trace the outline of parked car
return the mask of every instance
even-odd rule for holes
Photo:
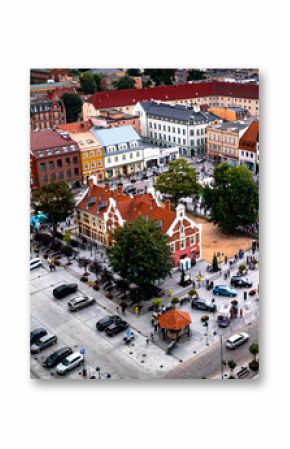
[[[57,339],[56,335],[52,334],[47,334],[43,336],[42,336],[31,345],[31,353],[34,354],[38,353],[49,347],[54,345],[57,341]]]
[[[56,370],[57,374],[61,375],[65,375],[66,374],[70,371],[77,367],[81,364],[83,363],[84,358],[83,354],[79,353],[80,352],[76,352],[66,357],[62,362],[57,365]]]
[[[41,338],[42,337],[46,335],[47,335],[47,331],[43,328],[37,328],[30,332],[30,343],[31,345]]]
[[[117,315],[111,315],[113,316],[108,316],[103,318],[96,323],[96,327],[98,331],[103,331],[109,326],[114,323],[121,321],[122,321],[121,317]]]
[[[226,347],[229,349],[235,349],[241,345],[249,340],[249,335],[246,333],[242,332],[233,335],[227,339],[226,343]]]
[[[211,300],[207,299],[197,298],[199,299],[193,299],[191,303],[191,307],[194,309],[202,310],[206,311],[215,312],[217,308],[216,304],[212,303]]]
[[[180,298],[179,302],[180,306],[191,301],[191,297],[188,295],[185,296],[181,298]]]
[[[253,284],[253,283],[249,281],[247,277],[236,275],[231,278],[231,285],[235,287],[242,287],[251,288]]]
[[[87,296],[81,296],[73,298],[67,302],[70,311],[76,311],[81,309],[92,305],[96,303],[96,301],[94,298]]]
[[[213,292],[214,294],[219,295],[231,297],[233,297],[237,296],[237,292],[236,290],[232,288],[227,285],[219,285],[215,287],[214,286]]]
[[[40,266],[42,266],[42,263],[40,258],[38,257],[36,258],[30,259],[30,270],[31,270]]]
[[[136,177],[132,177],[130,180],[131,183],[136,183],[137,182],[137,178]]]
[[[62,284],[54,289],[53,292],[53,296],[58,299],[61,299],[68,295],[76,292],[78,288],[78,285],[76,284]]]
[[[121,319],[120,320],[109,325],[105,330],[106,335],[112,337],[117,334],[127,329],[129,326],[127,322]]]
[[[140,180],[148,180],[149,178],[150,177],[146,174],[148,173],[142,173],[140,177]]]
[[[44,367],[49,368],[53,368],[68,356],[72,354],[73,352],[73,350],[69,347],[65,346],[49,355],[44,361],[43,364]]]

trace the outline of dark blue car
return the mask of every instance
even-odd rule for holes
[[[213,294],[224,296],[233,297],[237,296],[237,291],[229,286],[227,285],[219,285],[213,288]]]

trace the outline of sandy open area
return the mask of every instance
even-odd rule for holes
[[[202,224],[202,258],[208,262],[212,262],[213,255],[218,252],[222,253],[228,257],[232,257],[240,250],[238,249],[246,250],[250,249],[253,239],[249,237],[232,235],[230,234],[225,234],[219,230],[217,226],[196,215],[186,212],[197,224]],[[220,261],[223,259],[222,257]]]

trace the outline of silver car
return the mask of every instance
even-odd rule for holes
[[[43,336],[42,336],[31,345],[31,353],[34,354],[38,353],[51,346],[55,344],[56,344],[57,340],[57,336],[56,336],[52,334],[47,334]]]
[[[235,349],[241,345],[249,340],[249,335],[246,333],[242,332],[233,335],[227,339],[226,343],[226,347],[229,349]]]
[[[61,375],[65,375],[66,374],[70,371],[77,367],[81,364],[83,363],[84,357],[80,352],[76,352],[66,357],[62,362],[57,365],[56,370],[57,374]]]
[[[80,296],[73,298],[67,302],[70,311],[76,311],[81,309],[92,305],[95,304],[96,300],[94,298],[87,296]]]

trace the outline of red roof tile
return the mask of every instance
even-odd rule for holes
[[[259,121],[253,121],[247,130],[243,135],[240,140],[239,144],[239,148],[245,150],[252,151],[256,152],[256,145],[259,140]]]
[[[58,124],[58,129],[69,132],[76,132],[78,133],[85,132],[89,131],[92,127],[92,125],[91,121],[82,121],[80,122],[76,122],[59,125]]]
[[[50,148],[61,147],[65,146],[72,145],[76,146],[76,142],[75,142],[70,138],[66,139],[60,136],[58,132],[53,130],[44,130],[40,131],[31,131],[30,138],[30,147],[32,151],[35,151]]]
[[[199,82],[201,83],[183,84],[151,87],[139,89],[117,90],[106,92],[97,92],[88,98],[87,102],[92,103],[96,109],[112,107],[120,107],[128,105],[134,105],[141,101],[150,100],[152,99],[166,101],[172,101],[181,99],[203,97],[213,96],[217,95],[232,96],[239,98],[245,98],[258,99],[258,85],[246,85],[238,83],[206,82]]]
[[[190,317],[189,313],[183,311],[177,310],[172,310],[170,311],[165,313],[159,316],[158,320],[159,322],[159,327],[171,330],[175,330],[177,331],[183,329],[192,323],[191,317]]]

